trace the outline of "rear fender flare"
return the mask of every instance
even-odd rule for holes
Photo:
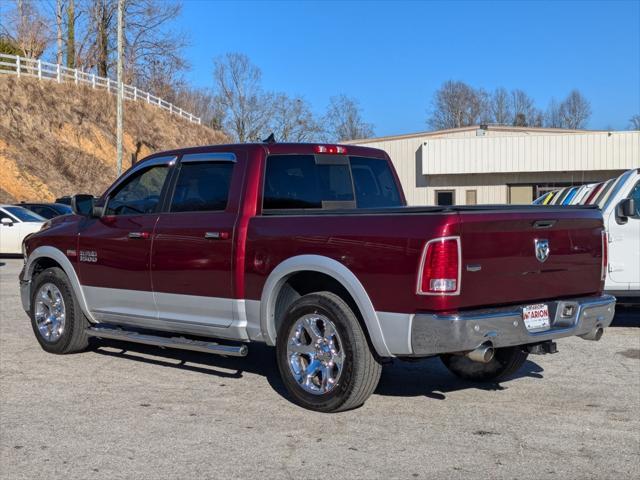
[[[48,258],[53,260],[59,264],[69,279],[77,300],[83,312],[92,323],[97,323],[90,311],[76,271],[68,258],[62,251],[54,247],[48,246],[39,246],[29,256],[25,267],[24,280],[31,281],[33,277],[33,272],[38,259],[44,258]]]
[[[300,255],[288,259],[282,262],[270,273],[263,288],[260,305],[261,328],[263,337],[268,345],[276,345],[275,304],[280,290],[292,274],[303,271],[316,271],[327,275],[333,278],[344,286],[354,300],[363,318],[373,346],[379,356],[384,357],[393,357],[386,344],[378,316],[370,299],[364,287],[354,274],[347,267],[335,260],[324,256],[316,255]]]

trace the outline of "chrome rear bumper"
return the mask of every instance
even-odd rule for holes
[[[495,348],[536,343],[571,336],[588,336],[599,328],[607,328],[611,323],[615,313],[615,297],[608,295],[597,297],[590,297],[534,303],[546,303],[549,307],[549,311],[551,327],[547,330],[539,332],[529,332],[522,321],[522,310],[524,306],[489,309],[463,312],[448,315],[430,314],[416,314],[413,320],[411,331],[411,347],[414,355],[424,356],[437,354],[470,351],[489,341]],[[565,314],[573,307],[571,316]]]

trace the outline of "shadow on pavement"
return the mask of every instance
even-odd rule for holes
[[[239,379],[246,372],[264,376],[275,391],[285,398],[289,398],[280,377],[275,358],[275,349],[262,344],[250,344],[248,357],[241,358],[220,356],[196,352],[169,349],[110,340],[99,340],[94,345],[94,352],[98,354],[165,367],[186,370],[228,379]],[[503,390],[510,380],[525,377],[542,378],[543,368],[529,359],[514,376],[502,383],[476,383],[460,380],[448,371],[437,357],[409,363],[397,360],[384,366],[381,379],[374,395],[395,396],[423,396],[434,399],[442,400],[446,399],[446,393],[472,388],[484,390]]]

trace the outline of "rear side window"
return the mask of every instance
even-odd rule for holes
[[[317,164],[314,155],[273,155],[268,157],[265,178],[263,208],[268,209],[319,209],[331,202],[354,202],[354,197],[350,169],[348,163],[338,164]]]
[[[396,183],[387,161],[380,159],[360,157],[324,156],[318,157],[311,155],[273,155],[268,157],[265,177],[263,209],[311,209],[334,208],[373,208],[399,206],[402,204]]]
[[[233,163],[215,162],[189,162],[181,165],[170,209],[171,212],[221,211],[226,209],[227,204],[233,168]]]

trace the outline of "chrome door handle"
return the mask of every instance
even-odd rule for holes
[[[227,239],[229,238],[229,234],[230,233],[226,232],[214,231],[216,232],[207,232],[204,234],[204,238],[207,239]]]
[[[134,239],[146,239],[149,237],[149,233],[147,232],[130,232],[128,235],[129,238]]]

